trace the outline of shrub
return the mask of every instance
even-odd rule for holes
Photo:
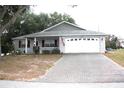
[[[42,53],[45,54],[50,54],[50,51],[48,50],[43,50]]]
[[[33,52],[36,54],[39,54],[40,47],[38,46],[34,46],[33,48]]]
[[[59,54],[60,52],[61,51],[57,48],[56,48],[52,50],[52,53],[55,54]]]
[[[20,55],[24,53],[23,52],[19,50],[15,50],[17,51],[13,51],[12,54]]]

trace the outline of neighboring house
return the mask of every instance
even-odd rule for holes
[[[119,39],[120,47],[124,48],[124,39]]]
[[[63,21],[63,22],[57,24],[42,31],[37,33],[26,35],[14,38],[13,37],[13,41],[15,49],[15,50],[19,50],[24,52],[27,53],[33,53],[33,46],[39,46],[40,48],[39,52],[41,53],[45,50],[47,50],[51,51],[56,48],[57,49],[59,49],[61,53],[104,53],[105,51],[105,36],[107,35],[101,32],[89,31],[78,26],[74,24]]]

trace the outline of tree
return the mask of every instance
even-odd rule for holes
[[[19,36],[33,33],[41,31],[60,22],[65,21],[72,23],[75,23],[74,19],[69,16],[70,15],[65,14],[63,15],[56,12],[55,12],[51,14],[40,13],[39,15],[34,14],[29,12],[26,12],[23,17],[22,15],[20,18],[18,18],[14,25],[12,25],[10,29],[12,31],[10,31],[12,35],[13,30],[15,34],[16,33],[15,37],[16,36]]]
[[[110,35],[106,37],[105,41],[106,45],[105,43],[106,47],[106,49],[109,48],[111,48],[110,43],[111,42],[110,39],[111,36]]]
[[[8,37],[6,32],[5,34],[1,36],[1,44],[2,54],[3,52],[6,56],[6,53],[10,53],[13,49],[14,51],[14,49],[11,39],[10,39],[8,34]]]
[[[115,49],[120,48],[120,44],[118,38],[117,37],[113,35],[111,36],[109,35],[106,39],[106,48],[110,48]]]
[[[113,37],[115,38],[112,38],[110,44],[111,48],[116,49],[120,48],[120,44],[117,37]]]
[[[9,5],[11,6],[3,5],[4,6],[0,5],[0,15],[1,13],[0,18],[0,58],[1,56],[1,38],[2,34],[5,30],[10,31],[8,30],[11,25],[15,23],[16,19],[23,14],[26,10],[27,8],[28,10],[29,6],[21,6],[23,5],[17,6],[13,6]]]
[[[56,12],[52,13],[54,14],[50,14],[50,19],[51,25],[54,25],[60,22],[65,21],[72,23],[76,24],[75,23],[75,22],[73,18],[71,17],[69,17],[71,16],[67,14],[63,14],[63,15]]]
[[[10,26],[9,31],[9,32],[4,34],[2,37],[2,51],[3,53],[7,53],[11,51],[13,49],[12,42],[11,38],[24,35],[33,33],[38,32],[44,30],[44,29],[54,25],[62,21],[66,21],[68,22],[75,23],[74,19],[69,16],[70,15],[65,14],[63,15],[56,12],[55,12],[51,14],[40,13],[39,15],[34,14],[30,12],[25,12],[22,16],[18,17],[14,24]],[[10,41],[8,42],[6,44],[6,41]],[[6,51],[4,50],[5,48],[6,50]]]

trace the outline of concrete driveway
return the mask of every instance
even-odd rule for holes
[[[124,82],[124,69],[120,66],[118,65],[108,58],[101,54],[66,54],[56,63],[54,67],[51,68],[45,76],[35,81],[54,83],[61,82],[61,83],[64,82],[81,83],[88,83],[86,82],[95,83],[107,83],[112,82],[110,83],[117,82]]]

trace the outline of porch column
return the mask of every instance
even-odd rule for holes
[[[25,38],[25,53],[27,53],[27,38]]]
[[[34,39],[34,46],[36,46],[36,36]]]

